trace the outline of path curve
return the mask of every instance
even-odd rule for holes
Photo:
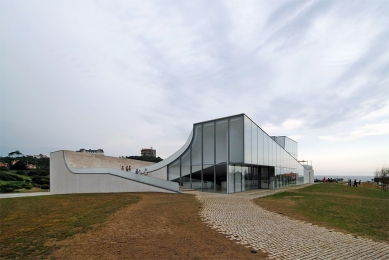
[[[194,194],[203,204],[202,210],[200,214],[203,220],[212,228],[224,234],[230,239],[235,240],[239,243],[251,248],[269,253],[271,259],[383,259],[389,259],[389,245],[382,242],[375,242],[370,239],[362,238],[328,229],[297,220],[294,220],[276,213],[269,212],[254,204],[252,199],[261,197],[283,191],[281,190],[256,190],[247,192],[231,194],[219,194],[193,191],[188,193]]]

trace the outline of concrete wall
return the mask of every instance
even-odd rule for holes
[[[64,151],[66,155],[67,161],[70,166],[74,168],[111,168],[120,170],[122,166],[126,167],[127,166],[131,166],[131,170],[135,170],[136,168],[147,167],[156,163],[151,162],[122,158],[101,155],[95,154],[75,152],[73,151]]]
[[[152,172],[149,172],[148,175],[149,176],[165,180],[167,180],[167,166],[164,167],[159,169]]]
[[[314,183],[314,171],[312,167],[313,166],[308,165],[304,165],[304,184],[309,183]]]
[[[105,156],[71,152],[69,151],[58,151],[50,154],[50,193],[55,194],[84,193],[100,193],[123,192],[162,192],[167,193],[178,192],[178,184],[164,180],[159,179],[148,176],[140,175],[112,168],[73,168],[67,161],[67,156],[71,157],[70,161],[75,165],[81,167],[80,163],[83,161],[90,163],[84,166],[93,165],[98,165],[102,162],[93,157],[101,158]],[[104,158],[113,163],[117,163],[116,160]]]

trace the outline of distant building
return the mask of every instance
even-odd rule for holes
[[[31,164],[28,164],[26,165],[26,169],[32,170],[30,169],[36,169],[36,165]]]
[[[154,157],[155,159],[156,155],[156,150],[151,147],[150,149],[146,148],[143,148],[141,151],[141,156],[145,156]]]
[[[11,165],[15,165],[19,160],[13,160],[11,163]]]
[[[87,150],[83,148],[77,151],[78,152],[88,153],[97,154],[104,155],[104,153],[103,149],[91,150],[92,149]]]
[[[7,163],[0,162],[0,167],[4,168],[9,169],[9,164]]]

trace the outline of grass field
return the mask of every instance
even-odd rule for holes
[[[389,241],[389,192],[380,190],[371,185],[366,184],[356,187],[352,187],[344,185],[328,184],[317,184],[303,188],[280,193],[267,197],[254,200],[257,204],[266,209],[289,217],[306,221],[315,224],[358,236],[367,237],[377,241]]]
[[[64,195],[1,199],[0,204],[1,211],[0,218],[1,235],[0,240],[1,247],[0,254],[0,259],[39,259],[46,255],[48,255],[57,248],[46,244],[50,241],[62,240],[75,234],[85,232],[91,229],[93,225],[102,223],[108,216],[122,207],[139,201],[139,196],[126,194],[87,194],[83,195]]]
[[[88,194],[60,195],[5,199],[0,199],[0,212],[1,237],[0,259],[265,259],[266,255],[260,251],[254,254],[247,248],[230,240],[224,235],[210,228],[201,219],[198,213],[201,208],[201,204],[193,195],[185,194],[139,193],[121,193],[119,194]]]

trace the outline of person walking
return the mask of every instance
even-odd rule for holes
[[[128,173],[128,166],[126,166],[126,170]]]

